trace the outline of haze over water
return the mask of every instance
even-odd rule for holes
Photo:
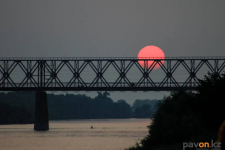
[[[111,150],[122,150],[129,147],[134,145],[138,141],[143,138],[148,134],[148,129],[145,127],[150,124],[151,120],[149,119],[89,119],[85,120],[80,120],[58,121],[50,121],[49,125],[51,130],[43,132],[38,132],[33,130],[33,124],[25,125],[0,125],[0,149],[3,150],[53,150]],[[94,129],[89,129],[92,125]]]

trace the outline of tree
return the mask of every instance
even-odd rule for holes
[[[220,76],[216,74],[210,73],[209,72],[207,76],[206,74],[203,80],[199,80],[201,85],[197,87],[197,91],[196,98],[198,103],[197,105],[199,106],[197,114],[198,113],[201,117],[201,119],[202,123],[210,129],[218,129],[220,125],[225,119],[224,113],[225,101],[225,73]]]
[[[159,106],[158,111],[154,115],[152,124],[148,126],[149,130],[149,135],[141,141],[141,145],[137,144],[129,150],[143,150],[156,149],[160,147],[167,147],[164,149],[169,150],[170,148],[174,150],[178,149],[182,149],[182,142],[187,141],[193,142],[206,141],[216,140],[218,130],[220,125],[225,118],[224,116],[225,96],[225,73],[220,76],[216,74],[208,73],[203,80],[199,80],[200,84],[197,88],[196,94],[182,90],[171,92],[170,96],[166,97],[163,101]]]

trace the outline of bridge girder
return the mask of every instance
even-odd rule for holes
[[[35,91],[39,90],[44,91],[167,91],[176,90],[180,88],[183,88],[187,90],[194,90],[199,83],[198,79],[200,74],[206,75],[208,71],[218,76],[225,70],[225,57],[218,58],[168,58],[164,59],[156,58],[142,58],[144,59],[131,58],[57,58],[5,58],[0,60],[0,91]],[[156,74],[154,69],[156,65],[159,65],[161,72]],[[183,75],[178,73],[183,72],[186,72],[186,77],[178,81],[178,78]],[[156,81],[155,76],[160,76],[164,78]],[[139,61],[144,61],[144,68],[139,63]],[[203,68],[205,69],[199,73],[199,70]],[[150,60],[152,63],[149,65]],[[175,76],[175,72],[178,74]]]

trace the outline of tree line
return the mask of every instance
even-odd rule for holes
[[[67,94],[63,95],[63,94],[58,95],[52,94],[48,94],[48,103],[49,119],[52,120],[78,119],[94,119],[117,118],[151,118],[158,107],[158,105],[162,100],[148,100],[150,99],[142,100],[136,100],[131,107],[125,100],[119,100],[115,102],[109,97],[111,93],[105,92],[98,92],[98,95],[94,98],[89,97],[86,95],[77,94],[79,95]],[[35,98],[35,92],[10,92],[6,93],[0,93],[0,124],[26,123],[33,123],[34,118]]]
[[[153,117],[153,122],[148,126],[149,130],[149,134],[147,136],[134,146],[129,148],[129,150],[178,150],[183,149],[183,142],[207,142],[211,143],[212,139],[215,143],[218,139],[218,132],[220,127],[222,123],[225,119],[224,111],[225,101],[225,73],[220,76],[216,75],[217,74],[208,73],[203,80],[199,80],[200,84],[197,88],[197,92],[185,91],[181,89],[177,91],[171,92],[170,96],[164,98],[163,102],[159,106]],[[191,149],[197,149],[196,147]]]

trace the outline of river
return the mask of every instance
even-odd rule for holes
[[[134,145],[138,141],[143,138],[148,134],[148,130],[146,127],[151,123],[151,119],[89,119],[85,120],[76,120],[54,121],[49,122],[50,131],[33,131],[33,124],[23,125],[0,125],[0,150],[124,150],[124,149]],[[93,129],[90,127],[93,126]]]

